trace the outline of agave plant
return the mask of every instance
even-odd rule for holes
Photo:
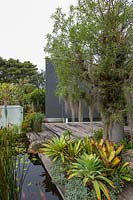
[[[106,185],[107,184],[108,184],[112,187],[114,187],[113,182],[107,178],[105,173],[105,169],[102,164],[101,160],[94,154],[87,155],[85,152],[78,160],[77,158],[77,162],[73,163],[68,172],[69,176],[68,179],[70,179],[74,177],[79,177],[83,179],[83,181],[84,185],[91,186],[95,189],[96,195],[98,200],[101,200],[101,190],[105,196],[109,200],[110,200],[109,190],[108,189]]]
[[[43,153],[49,156],[54,160],[52,161],[55,161],[59,159],[64,163],[65,159],[65,152],[66,148],[70,141],[70,139],[69,135],[67,135],[66,133],[62,135],[63,136],[57,137],[57,136],[52,138],[52,140],[47,140],[49,141],[45,144],[43,144],[43,148],[41,149],[42,153]]]

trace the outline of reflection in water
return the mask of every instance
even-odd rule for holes
[[[22,173],[22,171],[25,171],[25,173],[22,185],[21,195],[20,200],[61,200],[61,198],[58,193],[54,185],[53,185],[49,176],[46,172],[42,165],[40,160],[38,159],[40,158],[32,157],[28,157],[28,155],[26,154],[24,155],[23,156],[25,161],[21,164],[21,169],[19,175],[20,177]],[[18,179],[19,180],[20,180],[19,176]],[[23,164],[24,163],[26,164]],[[19,185],[19,182],[18,183]]]

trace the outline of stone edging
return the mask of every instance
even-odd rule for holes
[[[41,159],[42,163],[45,168],[47,172],[51,178],[52,179],[51,173],[50,170],[52,166],[52,163],[49,157],[41,153],[38,153],[39,158]],[[62,199],[63,200],[64,200],[64,192],[62,187],[57,185],[55,185]]]

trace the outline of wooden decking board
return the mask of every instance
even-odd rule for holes
[[[45,123],[45,127],[47,128],[54,133],[60,136],[61,135],[62,135],[65,130],[69,130],[72,134],[74,136],[81,137],[92,136],[93,132],[93,130],[96,130],[100,128],[101,128],[101,124],[99,123],[94,123],[92,127],[92,124],[90,123],[79,123],[75,122],[77,123]],[[93,129],[91,128],[93,127]]]

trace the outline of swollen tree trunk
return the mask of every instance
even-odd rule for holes
[[[115,122],[107,121],[105,122],[104,123],[103,134],[103,138],[106,139],[108,139],[116,143],[120,142],[123,138],[124,140],[124,125],[123,123]]]
[[[124,139],[124,124],[119,122],[113,122],[112,127],[110,131],[109,139],[114,142],[116,143],[122,141],[120,140]]]

